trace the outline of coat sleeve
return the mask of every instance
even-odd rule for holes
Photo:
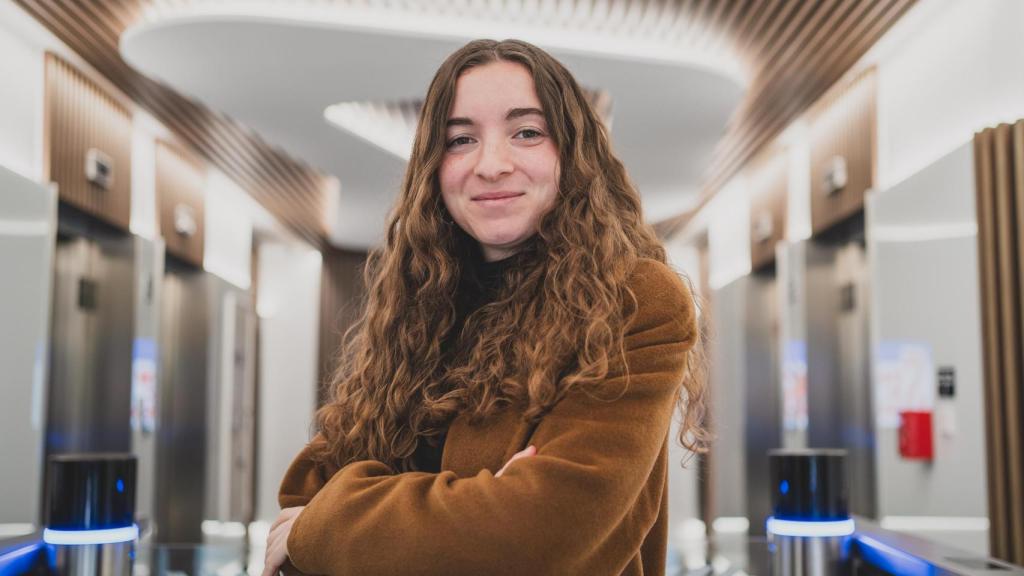
[[[328,470],[322,465],[315,463],[312,455],[315,448],[324,443],[324,438],[318,434],[295,458],[286,472],[279,489],[278,498],[279,505],[282,509],[297,506],[306,506],[310,501],[323,487],[337,469]]]
[[[459,478],[452,472],[393,474],[386,465],[371,460],[346,465],[326,482],[295,521],[287,543],[292,563],[306,573],[368,576],[378,574],[570,574],[593,562],[613,532],[623,524],[649,477],[668,432],[673,409],[686,365],[687,351],[697,337],[692,298],[680,279],[664,265],[643,261],[631,279],[638,309],[626,333],[626,363],[616,362],[606,383],[614,397],[572,390],[539,423],[530,441],[539,450],[535,456],[516,461],[499,479],[486,469],[473,477]],[[649,525],[628,531],[637,539],[630,554],[638,550]],[[629,386],[623,387],[626,372]]]

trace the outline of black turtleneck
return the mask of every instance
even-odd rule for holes
[[[455,301],[455,321],[452,329],[442,344],[442,355],[448,359],[455,357],[458,351],[451,349],[456,346],[461,332],[466,320],[471,314],[485,305],[496,300],[503,284],[505,271],[513,264],[514,255],[497,261],[487,262],[477,258],[468,260],[463,266]],[[437,473],[440,469],[446,433],[442,433],[437,438],[420,438],[413,459],[415,467],[418,471]]]

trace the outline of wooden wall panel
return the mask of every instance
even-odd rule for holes
[[[788,158],[784,150],[772,149],[762,155],[755,161],[749,179],[751,198],[750,223],[751,261],[752,269],[758,269],[775,261],[775,244],[785,238],[788,185]]]
[[[812,113],[811,140],[811,191],[812,233],[817,234],[863,210],[865,192],[874,185],[876,170],[876,74],[872,68],[846,85],[836,87],[817,105]],[[832,167],[833,159],[842,157],[846,162],[847,184],[839,191],[831,194],[827,192],[825,179]]]
[[[54,54],[47,53],[45,61],[45,134],[44,175],[57,184],[60,200],[69,204],[124,230],[129,229],[131,190],[131,148],[132,122],[129,112],[111,96],[69,64]],[[109,189],[105,189],[87,180],[85,169],[87,152],[94,147],[113,160],[113,177]]]
[[[337,365],[339,351],[346,331],[356,323],[363,308],[366,292],[363,274],[367,257],[366,253],[333,249],[323,250],[323,265],[320,308],[321,312],[319,347],[319,373],[318,404],[322,404],[329,395],[328,384]]]
[[[297,234],[318,248],[325,242],[326,232],[324,225],[324,193],[330,186],[330,179],[300,160],[294,159],[264,140],[249,128],[137,72],[121,58],[118,46],[120,36],[127,27],[142,20],[146,10],[154,5],[153,0],[101,0],[93,2],[72,2],[64,0],[18,0],[17,3],[120,90],[168,127],[181,142],[185,143],[241,186],[278,219]]]
[[[1021,292],[1024,287],[1024,120],[1012,126],[1004,124],[978,133],[974,139],[977,196],[979,265],[982,307],[986,441],[991,555],[1016,564],[1024,564],[1024,299]]]
[[[198,267],[203,266],[205,232],[204,225],[204,203],[203,199],[206,171],[202,161],[181,149],[166,142],[158,140],[156,144],[156,180],[155,184],[159,213],[160,232],[165,242],[167,253]],[[195,220],[196,230],[194,234],[188,235],[180,233],[175,226],[176,210],[187,210]]]

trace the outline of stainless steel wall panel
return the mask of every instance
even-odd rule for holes
[[[162,240],[151,240],[135,237],[135,305],[132,377],[131,436],[132,452],[137,456],[136,517],[145,533],[153,520],[156,488],[157,427],[158,423],[156,411],[159,383],[159,336],[160,300],[164,270],[164,248]]]
[[[834,424],[840,421],[839,389],[837,385],[839,346],[835,323],[839,305],[839,294],[833,281],[835,248],[808,242],[806,247],[805,260],[807,339],[808,381],[808,446],[816,448],[837,448],[842,446],[841,429]]]
[[[746,516],[745,436],[746,432],[745,412],[747,367],[746,356],[747,339],[744,334],[750,276],[744,276],[713,292],[714,354],[712,358],[710,390],[710,424],[715,437],[710,477],[708,481],[714,484],[711,506],[711,518]]]
[[[765,520],[771,513],[768,458],[768,451],[782,446],[779,372],[778,361],[780,357],[778,332],[777,283],[773,273],[751,274],[748,284],[744,334],[746,338],[745,353],[746,360],[745,413],[745,465],[746,513],[750,521],[749,534],[765,535]]]
[[[208,372],[208,441],[205,502],[206,512],[205,520],[247,522],[252,520],[254,471],[253,466],[254,447],[253,443],[255,408],[254,402],[255,384],[254,372],[255,320],[249,301],[249,292],[211,275],[208,280],[210,312],[210,340]]]

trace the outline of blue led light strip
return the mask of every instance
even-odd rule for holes
[[[785,520],[769,517],[767,521],[767,531],[772,534],[780,536],[811,537],[838,537],[852,535],[855,530],[854,519],[822,521],[807,521]]]
[[[0,550],[0,576],[15,575],[30,573],[34,564],[44,545],[37,540],[30,544],[10,550]]]
[[[926,561],[865,535],[859,535],[854,538],[859,546],[860,556],[868,563],[888,573],[910,576],[935,576],[936,568]]]
[[[138,539],[139,531],[137,525],[133,524],[131,526],[107,529],[87,530],[57,530],[46,528],[43,533],[43,539],[47,544],[66,545],[109,544],[132,541]]]

